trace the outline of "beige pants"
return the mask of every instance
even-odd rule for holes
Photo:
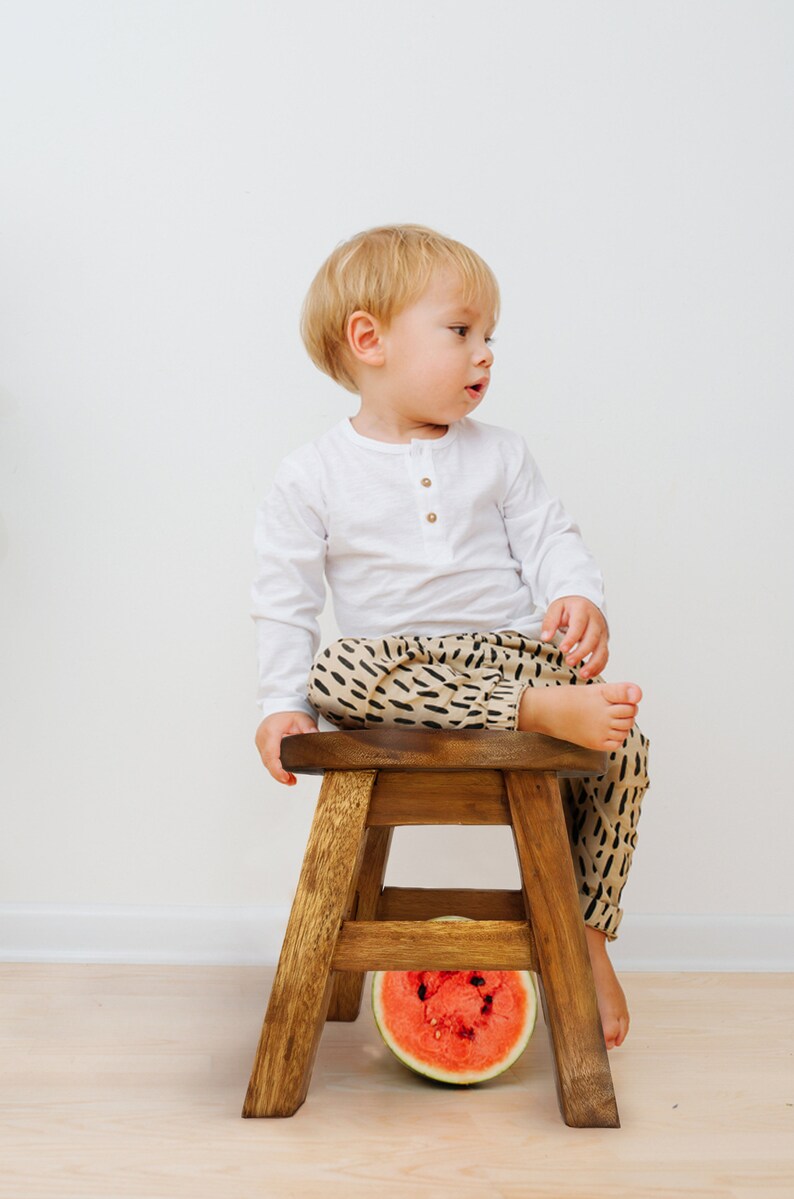
[[[319,652],[312,663],[307,689],[308,700],[331,724],[350,729],[411,726],[432,729],[516,729],[521,695],[527,686],[588,685],[607,681],[601,676],[583,680],[577,667],[568,667],[558,645],[564,637],[558,631],[552,643],[533,640],[513,630],[507,631],[451,634],[435,637],[397,635],[374,639],[344,637]],[[602,776],[559,780],[584,922],[614,940],[623,916],[620,902],[635,846],[642,799],[648,787],[648,740],[634,724],[620,750],[608,754],[609,768]]]

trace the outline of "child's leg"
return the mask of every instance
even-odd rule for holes
[[[389,727],[411,726],[434,729],[516,729],[519,703],[532,664],[517,661],[507,671],[501,641],[516,634],[466,633],[438,637],[390,636],[376,639],[342,638],[315,655],[306,691],[310,703],[327,719],[342,728]]]
[[[621,749],[608,755],[608,770],[602,775],[584,778],[559,780],[563,800],[581,907],[585,924],[604,933],[608,940],[615,940],[623,915],[619,902],[627,880],[636,841],[642,801],[649,784],[648,769],[649,741],[634,723]]]
[[[605,682],[602,676],[582,681],[578,667],[568,666],[556,642],[533,641],[514,631],[450,634],[441,637],[391,636],[377,639],[341,638],[316,655],[307,687],[309,702],[332,723],[341,728],[408,727],[448,729],[494,728],[515,729],[521,696],[525,688],[578,684],[588,686]],[[584,923],[614,941],[623,914],[619,906],[636,842],[641,803],[649,784],[647,766],[649,742],[634,723],[620,749],[609,753],[606,774],[560,782]]]

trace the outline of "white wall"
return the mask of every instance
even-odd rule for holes
[[[791,507],[792,263],[792,6],[767,2],[555,3],[401,0],[400,4],[182,0],[154,3],[18,1],[0,9],[0,216],[3,228],[0,441],[2,536],[2,808],[0,892],[8,955],[81,954],[81,915],[150,913],[152,929],[182,912],[271,920],[270,959],[293,894],[319,781],[309,777],[288,790],[269,779],[255,752],[255,637],[249,611],[255,509],[282,454],[357,409],[357,400],[313,369],[296,332],[301,300],[318,265],[341,239],[389,220],[426,223],[474,246],[494,268],[504,290],[493,383],[478,418],[520,429],[605,570],[612,634],[608,679],[638,681],[644,690],[638,723],[651,740],[651,774],[630,881],[623,894],[625,941],[648,928],[747,930],[747,947],[791,916],[792,821],[787,748],[792,708],[791,559],[781,548]],[[396,837],[388,881],[512,885],[517,877],[508,830],[402,830]],[[113,919],[99,953],[125,942]],[[337,635],[329,602],[322,621],[326,641]]]

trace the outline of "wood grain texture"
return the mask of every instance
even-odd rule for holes
[[[243,1116],[290,1116],[304,1102],[320,1037],[329,1006],[332,980],[331,965],[342,920],[351,909],[364,841],[364,830],[375,772],[359,771],[351,773],[331,772],[324,778],[294,899],[243,1108]]]
[[[377,911],[377,919],[388,920],[430,920],[442,915],[455,914],[478,920],[521,920],[527,918],[522,890],[477,889],[473,888],[424,888],[387,886],[383,888]]]
[[[497,770],[470,770],[464,771],[420,770],[410,771],[379,768],[372,796],[367,824],[392,826],[447,824],[470,825],[510,825],[510,812],[502,773]]]
[[[508,772],[505,777],[528,915],[534,935],[539,965],[539,981],[544,1012],[552,1041],[558,1099],[565,1123],[574,1127],[620,1127],[620,1123],[580,909],[559,788],[554,773]]]
[[[537,968],[537,961],[533,961],[533,947],[526,921],[488,920],[449,922],[408,921],[349,921],[344,923],[338,939],[333,964],[335,970],[469,970],[513,970]]]
[[[391,728],[380,730],[348,730],[325,733],[298,734],[282,738],[280,754],[283,767],[296,773],[320,774],[327,770],[385,769],[422,770],[514,769],[552,771],[570,777],[603,774],[607,767],[607,754],[541,734],[493,729],[477,730],[424,730]]]
[[[365,834],[364,849],[355,885],[354,902],[346,919],[368,921],[379,918],[383,882],[393,835],[393,827],[383,828],[368,828]],[[355,1021],[360,1011],[366,972],[370,967],[364,966],[357,970],[348,969],[343,972],[334,971],[331,996],[327,1017],[327,1021]]]

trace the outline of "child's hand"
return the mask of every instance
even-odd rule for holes
[[[280,759],[280,751],[281,741],[284,736],[303,733],[315,733],[319,732],[315,723],[309,715],[301,710],[273,713],[261,722],[256,733],[255,742],[265,767],[276,781],[293,786],[297,781],[295,775],[283,769]]]
[[[566,663],[573,667],[591,653],[590,661],[580,669],[580,676],[584,678],[595,677],[602,672],[608,660],[607,644],[609,635],[606,619],[598,607],[584,597],[575,595],[558,598],[550,604],[545,615],[541,636],[544,641],[551,641],[557,629],[568,633],[559,648],[567,654]]]

